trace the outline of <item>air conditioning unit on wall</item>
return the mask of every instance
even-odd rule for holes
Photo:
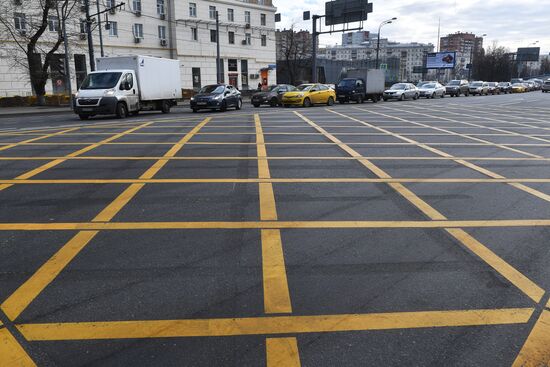
[[[134,37],[134,43],[136,43],[136,44],[141,42],[141,38],[138,37]]]
[[[242,42],[242,45],[247,45],[247,40],[242,40],[241,44]]]
[[[167,40],[165,39],[161,39],[160,41],[160,45],[164,47],[168,46],[167,45]]]
[[[160,20],[165,20],[166,19],[166,15],[164,14],[160,14],[159,17],[160,15]]]

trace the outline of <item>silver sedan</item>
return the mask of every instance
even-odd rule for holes
[[[446,88],[442,85],[439,83],[428,83],[430,84],[426,84],[419,88],[419,93],[420,97],[431,98],[433,98],[432,99],[437,97],[444,98],[446,93]]]

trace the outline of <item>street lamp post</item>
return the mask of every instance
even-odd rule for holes
[[[390,24],[398,18],[394,17],[393,18],[386,20],[380,23],[378,30],[377,39],[376,58],[376,69],[380,68],[379,67],[379,59],[380,39],[380,34],[382,26],[387,25],[385,24]]]

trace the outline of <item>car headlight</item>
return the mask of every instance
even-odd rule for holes
[[[192,97],[191,96],[190,101],[194,101],[195,99],[195,97]]]
[[[116,92],[116,89],[109,89],[104,91],[104,96],[114,96]]]
[[[304,97],[304,94],[302,93],[298,94],[297,96],[301,98],[302,97]]]
[[[223,95],[221,94],[218,95],[214,97],[215,100],[219,100],[223,99]]]

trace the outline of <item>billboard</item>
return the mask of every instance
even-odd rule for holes
[[[517,51],[517,56],[516,60],[519,62],[535,62],[539,61],[540,51],[540,47],[532,47],[528,48],[518,48]]]
[[[456,64],[456,52],[452,51],[453,52],[444,51],[446,52],[428,53],[427,56],[426,69],[453,69]]]
[[[325,2],[325,25],[329,26],[333,25],[349,23],[363,21],[367,19],[369,13],[373,12],[373,4],[368,2],[368,0],[337,0],[333,1]]]

